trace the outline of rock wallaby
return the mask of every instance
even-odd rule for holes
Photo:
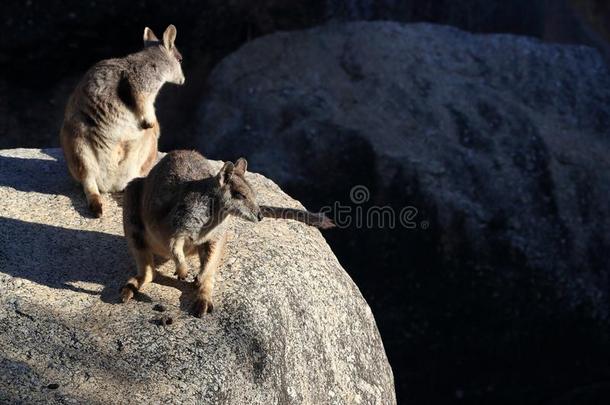
[[[70,173],[78,181],[82,183],[90,210],[98,218],[103,212],[100,192],[122,191],[133,178],[147,175],[157,159],[157,143],[160,132],[154,109],[154,101],[162,85],[166,82],[182,85],[185,81],[181,66],[182,57],[175,45],[176,27],[169,25],[160,41],[148,27],[144,29],[144,50],[121,58],[104,60],[94,65],[85,75],[71,95],[67,104],[60,134],[61,144]]]
[[[138,275],[129,279],[121,291],[121,298],[124,303],[146,284],[152,281],[154,273],[154,255],[172,259],[175,263],[177,277],[184,280],[188,273],[186,255],[199,254],[200,268],[195,280],[197,295],[193,310],[197,317],[213,309],[212,296],[216,272],[221,258],[226,237],[225,229],[227,216],[233,215],[252,222],[257,222],[268,216],[275,218],[291,218],[322,228],[335,226],[323,213],[312,213],[302,210],[287,210],[287,215],[281,214],[282,208],[261,206],[256,203],[255,192],[245,178],[248,162],[241,157],[234,163],[226,162],[219,172],[213,172],[211,164],[196,151],[174,151],[167,154],[151,171],[147,178],[136,178],[126,188],[123,201],[123,226],[130,250],[137,264]]]

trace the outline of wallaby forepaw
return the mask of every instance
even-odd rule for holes
[[[126,284],[121,290],[121,301],[124,303],[128,302],[132,297],[133,299],[134,293],[132,287],[134,287],[129,284]]]
[[[141,129],[149,129],[153,127],[155,123],[150,121],[143,119],[140,121],[140,125]]]
[[[211,299],[204,297],[198,297],[194,304],[193,311],[195,316],[201,318],[204,314],[213,312],[213,304],[211,300]]]
[[[176,275],[178,279],[183,281],[186,280],[186,279],[188,275],[188,270],[186,269],[177,269],[174,274]]]
[[[141,130],[142,129],[149,129],[154,127],[156,122],[156,118],[154,116],[150,117],[145,116],[141,116],[139,122]]]
[[[102,204],[99,196],[92,198],[89,203],[89,208],[91,212],[94,217],[99,218],[102,216],[103,212]]]

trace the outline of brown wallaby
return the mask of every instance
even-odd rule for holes
[[[211,164],[196,151],[174,151],[167,154],[151,171],[148,177],[135,179],[126,188],[123,201],[123,223],[125,236],[137,265],[138,275],[129,279],[121,291],[121,298],[124,303],[146,284],[152,281],[154,273],[154,255],[173,259],[178,277],[185,280],[188,273],[186,255],[198,254],[200,259],[200,270],[195,281],[198,291],[193,312],[199,317],[213,309],[212,296],[216,273],[226,240],[225,220],[229,214],[254,222],[261,221],[267,212],[272,217],[288,217],[326,229],[335,225],[322,213],[316,214],[301,210],[286,210],[290,213],[283,216],[281,208],[260,206],[256,203],[255,192],[245,178],[248,162],[242,158],[233,163],[227,161],[218,173],[213,173]]]
[[[103,214],[100,192],[122,191],[133,178],[147,175],[157,159],[157,145],[160,129],[155,114],[154,101],[164,82],[183,84],[185,80],[181,66],[182,57],[175,45],[176,28],[171,24],[165,31],[161,42],[147,26],[144,31],[144,50],[121,58],[104,60],[94,65],[85,75],[71,95],[67,104],[60,134],[60,140],[69,170],[73,177],[82,184],[90,210],[97,218]]]

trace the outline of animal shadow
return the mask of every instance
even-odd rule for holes
[[[104,286],[100,296],[104,302],[117,302],[119,287],[134,270],[133,261],[129,254],[125,240],[119,236],[100,232],[77,230],[7,218],[0,218],[0,267],[1,271],[14,277],[23,278],[48,287],[65,289],[96,295],[100,292],[76,285],[77,282],[100,284]]]
[[[48,149],[43,152],[54,160],[0,156],[0,187],[8,187],[25,192],[33,192],[52,195],[64,195],[70,198],[71,203],[75,210],[82,216],[88,218],[93,217],[87,206],[86,199],[79,184],[75,181],[70,176],[60,149]],[[65,179],[65,181],[59,181],[55,179]]]

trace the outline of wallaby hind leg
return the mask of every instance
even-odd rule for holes
[[[122,302],[127,302],[133,297],[135,292],[139,291],[145,284],[149,283],[153,280],[154,270],[154,259],[153,255],[150,251],[143,249],[131,248],[132,254],[134,255],[138,271],[138,275],[129,279],[125,285],[121,290],[121,298]]]
[[[102,216],[103,210],[102,206],[101,197],[97,184],[93,176],[88,175],[83,181],[83,188],[85,193],[89,208],[93,215],[98,218]]]
[[[226,239],[226,235],[224,235],[217,240],[207,242],[200,246],[198,251],[201,264],[200,270],[195,282],[198,289],[197,294],[197,298],[194,304],[194,313],[197,317],[201,317],[204,313],[212,312],[213,308],[213,303],[212,296],[215,283],[216,274],[221,260],[225,245]]]
[[[101,198],[96,179],[96,174],[98,170],[97,162],[94,155],[89,145],[83,140],[82,133],[82,129],[76,126],[65,124],[61,131],[61,141],[64,154],[68,168],[73,177],[82,184],[89,208],[92,213],[95,217],[101,217],[102,213],[102,205]]]

